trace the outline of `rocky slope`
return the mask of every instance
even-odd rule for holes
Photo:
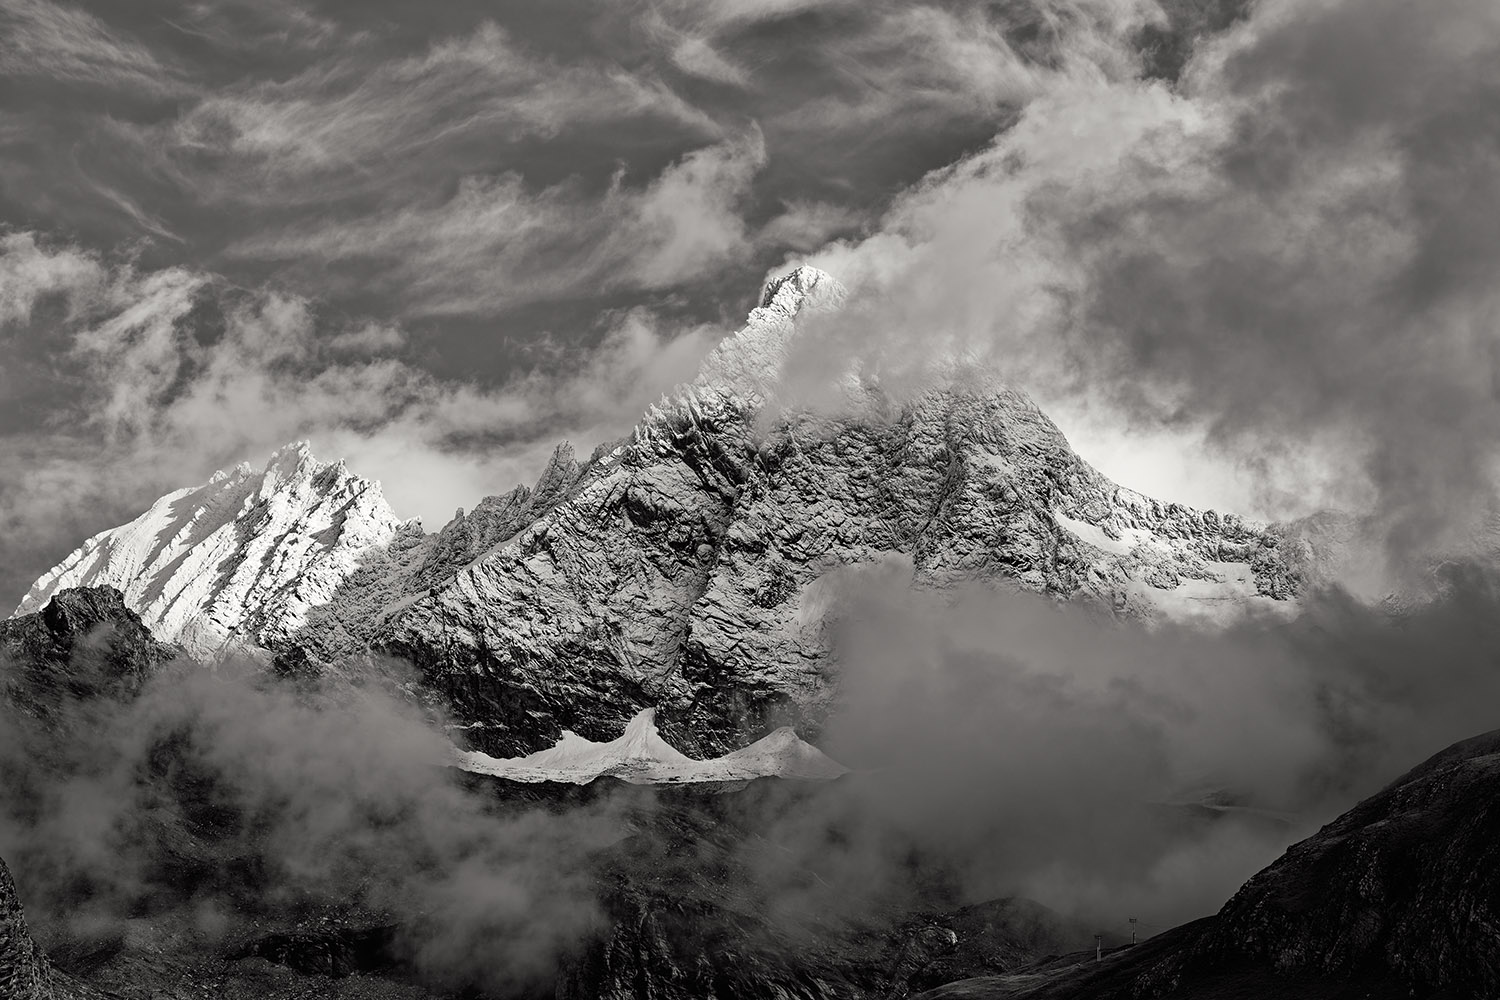
[[[777,850],[765,818],[808,806],[798,798],[824,794],[828,787],[758,783],[736,795],[703,796],[686,789],[653,789],[654,807],[633,815],[636,833],[599,856],[596,876],[605,920],[595,935],[561,968],[554,991],[558,1000],[780,1000],[791,997],[836,1000],[893,1000],[943,982],[1022,967],[1045,957],[1078,949],[1092,941],[1092,930],[1025,899],[1005,898],[959,908],[854,896],[834,873],[769,864],[755,850]]]
[[[374,485],[292,446],[259,474],[242,467],[199,488],[171,494],[130,525],[96,536],[36,584],[20,610],[33,609],[60,586],[111,582],[157,633],[203,654],[242,644],[273,651],[286,667],[311,670],[372,648],[408,659],[472,727],[467,731],[479,749],[501,756],[532,751],[556,741],[564,730],[604,739],[644,708],[658,708],[663,731],[679,748],[700,757],[721,753],[779,725],[795,724],[813,736],[836,691],[827,626],[853,566],[897,561],[917,585],[942,587],[974,579],[1095,602],[1121,616],[1207,616],[1257,603],[1283,605],[1299,591],[1302,553],[1283,531],[1146,497],[1108,481],[1077,456],[1059,431],[1024,394],[991,373],[939,360],[924,391],[894,395],[858,369],[840,375],[834,404],[809,409],[782,397],[783,372],[794,335],[840,305],[844,292],[832,278],[805,266],[771,283],[743,329],[716,347],[697,378],[651,408],[628,438],[580,462],[563,446],[536,485],[489,498],[430,536],[395,519]]]
[[[957,982],[930,993],[931,998],[1062,1000],[1065,996],[1110,1000],[1168,997],[1196,1000],[1234,996],[1491,999],[1500,997],[1500,730],[1450,746],[1323,828],[1248,881],[1217,915],[1171,931],[1133,950],[1117,950],[1100,963],[1075,961],[1072,966]]]
[[[90,1000],[102,997],[97,992],[54,970],[46,956],[31,938],[12,876],[4,861],[0,858],[0,996],[10,1000]]]

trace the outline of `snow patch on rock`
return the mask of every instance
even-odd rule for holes
[[[655,721],[655,708],[647,708],[631,719],[621,737],[608,742],[595,742],[567,730],[554,746],[519,758],[496,758],[479,752],[454,750],[453,764],[469,772],[534,783],[546,781],[583,784],[605,775],[638,784],[669,784],[747,780],[766,776],[807,780],[830,780],[849,770],[797,736],[790,727],[782,727],[746,747],[715,758],[699,761],[681,753],[660,736]]]

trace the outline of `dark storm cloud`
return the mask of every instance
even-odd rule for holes
[[[1456,0],[1418,8],[1383,2],[1268,6],[1254,38],[1226,53],[1218,79],[1198,84],[1232,109],[1220,134],[1199,152],[1197,183],[1156,185],[1133,174],[1081,201],[1049,191],[1036,211],[1087,264],[1075,348],[1109,364],[1121,382],[1142,381],[1169,389],[1173,419],[1203,419],[1226,442],[1295,437],[1308,428],[1332,428],[1367,447],[1365,467],[1379,495],[1383,527],[1400,547],[1455,544],[1490,503],[1496,440],[1500,437],[1500,298],[1495,279],[1500,272],[1500,13],[1493,4]]]
[[[1223,630],[1121,623],[1093,608],[991,587],[962,586],[939,593],[913,591],[909,562],[843,572],[833,637],[842,693],[819,744],[858,771],[779,818],[764,834],[770,846],[755,859],[765,884],[778,886],[780,905],[802,914],[830,905],[822,889],[857,913],[914,890],[913,876],[949,880],[965,903],[1017,893],[1117,933],[1136,915],[1154,932],[1216,910],[1244,880],[1302,838],[1447,744],[1495,728],[1500,679],[1493,662],[1500,631],[1500,582],[1492,566],[1457,561],[1441,569],[1442,596],[1394,616],[1335,590],[1305,594],[1299,619],[1249,616]],[[809,869],[824,882],[813,888],[795,876]]]

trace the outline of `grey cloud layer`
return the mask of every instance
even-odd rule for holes
[[[677,287],[747,260],[762,268],[776,253],[849,231],[897,187],[947,158],[947,149],[994,131],[1015,108],[1043,91],[1062,62],[1085,58],[1110,75],[1129,75],[1136,64],[1125,37],[1152,15],[1150,5],[1054,0],[994,5],[966,2],[856,5],[843,2],[590,5],[559,14],[537,11],[499,25],[476,6],[458,4],[439,18],[372,17],[331,5],[163,4],[160,18],[15,0],[5,8],[21,29],[0,70],[34,79],[36,110],[16,106],[9,206],[18,223],[86,228],[91,234],[181,240],[183,248],[158,247],[163,262],[210,257],[236,281],[273,273],[305,293],[351,301],[359,284],[379,286],[393,312],[494,315],[536,299],[594,295],[598,289]],[[615,243],[639,243],[631,202],[669,199],[685,172],[712,173],[733,175],[694,181],[671,220],[657,207],[648,229],[668,223],[686,235],[645,265],[623,253],[603,260],[580,250],[538,254],[531,221],[557,234],[597,217],[628,232]],[[427,271],[348,251],[366,241],[412,257],[466,219],[489,223],[480,252],[434,260]],[[485,267],[485,256],[544,258],[549,280],[518,280],[515,300],[498,290],[455,296],[458,286],[503,286],[512,269]],[[46,85],[87,81],[131,101],[127,114],[100,114],[102,94]]]
[[[933,176],[901,199],[874,237],[827,248],[818,262],[864,287],[863,304],[806,349],[838,358],[870,350],[892,373],[942,344],[983,355],[1065,409],[1077,401],[1107,406],[1145,431],[1195,429],[1237,458],[1264,469],[1286,512],[1303,513],[1329,500],[1373,515],[1379,535],[1408,555],[1461,546],[1490,500],[1500,409],[1493,390],[1497,339],[1500,200],[1493,109],[1500,105],[1500,23],[1493,4],[1456,0],[1426,6],[1322,1],[1261,3],[1248,22],[1199,55],[1179,92],[1139,82],[1076,78],[1029,105],[1019,123],[987,149]],[[1324,489],[1308,482],[1308,457]]]

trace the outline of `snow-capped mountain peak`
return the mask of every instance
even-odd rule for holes
[[[32,586],[15,611],[19,615],[40,609],[57,590],[78,586],[115,585],[157,638],[180,643],[197,656],[212,656],[229,649],[247,649],[273,644],[303,627],[308,609],[326,603],[362,556],[389,543],[401,522],[385,502],[378,484],[349,473],[342,462],[319,463],[307,442],[294,442],[277,450],[259,471],[247,463],[214,473],[204,484],[168,493],[134,521],[91,537]]]
[[[831,276],[817,268],[804,265],[767,283],[759,307],[751,311],[746,323],[739,331],[721,341],[708,356],[688,391],[688,396],[700,398],[706,393],[756,404],[780,381],[790,341],[796,332],[796,320],[804,313],[836,310],[848,296],[845,287]]]

